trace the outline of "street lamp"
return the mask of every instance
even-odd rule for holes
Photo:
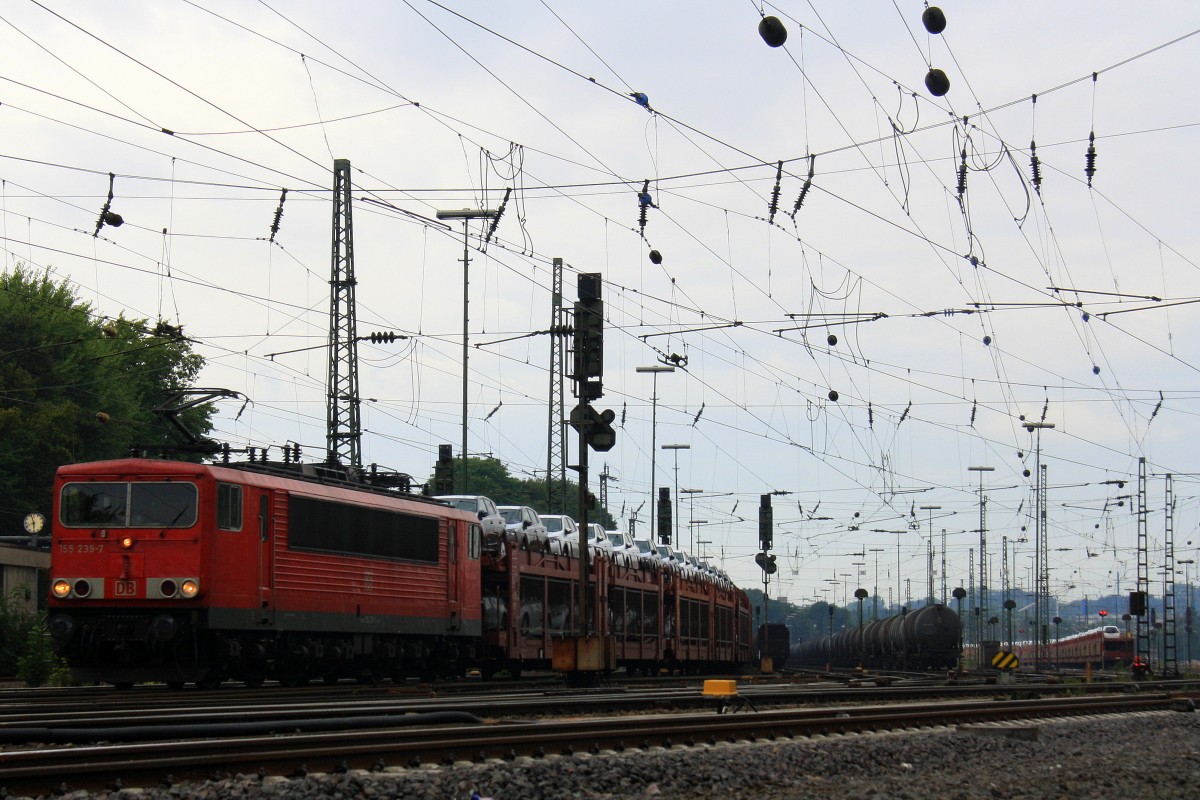
[[[1034,641],[1035,669],[1043,668],[1043,638],[1048,635],[1049,596],[1048,535],[1046,513],[1045,474],[1040,455],[1040,434],[1043,429],[1052,429],[1056,426],[1052,423],[1038,422],[1022,422],[1025,429],[1036,434],[1035,491],[1035,544],[1036,558],[1035,607],[1035,637]]]
[[[678,498],[679,492],[678,469],[678,451],[690,449],[690,444],[666,444],[661,446],[661,449],[674,451],[674,486],[675,490],[674,505],[674,539],[677,545],[679,542],[679,517]]]
[[[689,495],[689,523],[688,527],[689,535],[689,551],[695,544],[695,536],[693,526],[699,521],[695,520],[694,509],[694,496],[705,491],[702,489],[689,488],[679,489],[679,493]]]
[[[869,596],[869,592],[864,588],[859,587],[854,594],[858,601],[858,610],[859,614],[858,629],[859,654],[858,665],[859,671],[862,671],[864,664],[864,648],[865,646],[863,634],[863,608],[862,601]]]
[[[635,367],[635,372],[653,374],[652,405],[652,430],[651,453],[652,460],[650,480],[651,490],[650,528],[652,538],[658,534],[655,525],[655,510],[657,485],[656,466],[656,422],[657,396],[657,374],[674,372],[676,367],[668,365],[653,365]]]
[[[962,601],[966,596],[966,590],[960,586],[953,589],[952,596],[957,600],[959,653],[957,671],[958,675],[961,676],[963,669],[963,659],[962,655],[963,649],[962,635],[963,633],[962,610]]]
[[[889,533],[897,535],[896,544],[896,594],[897,614],[905,611],[902,598],[900,570],[901,564],[901,547],[900,536],[909,533],[908,529],[902,530],[870,529],[874,533]]]
[[[932,520],[932,510],[942,510],[941,505],[924,505],[919,508],[928,511],[929,527],[929,537],[930,548],[932,548],[933,537]],[[932,553],[930,556],[930,580],[928,588],[929,591],[928,604],[933,605],[935,601],[934,592],[934,588],[932,580]]]
[[[1061,634],[1060,627],[1062,622],[1062,618],[1056,615],[1052,620],[1055,626],[1055,637],[1056,651],[1059,646],[1061,641]],[[1100,648],[1101,658],[1103,660],[1103,643]],[[1102,669],[1103,667],[1103,661],[1102,662]],[[1055,664],[1051,666],[1057,666]]]
[[[464,238],[463,263],[463,325],[462,348],[463,371],[462,388],[462,449],[463,472],[461,492],[465,493],[469,491],[467,482],[468,478],[468,368],[469,274],[469,222],[474,219],[495,219],[498,211],[485,209],[462,209],[458,210],[437,210],[436,215],[438,220],[461,219],[463,223]]]
[[[1006,621],[1008,649],[1010,652],[1014,649],[1012,619],[1012,613],[1016,606],[1016,602],[1013,599],[1009,598],[1004,601],[1003,606],[1006,613]]]
[[[832,671],[832,657],[833,653],[832,648],[833,624],[835,609],[835,605],[831,603],[828,607],[828,635],[826,639],[827,658],[826,667],[827,672]]]
[[[1185,630],[1187,637],[1188,669],[1192,669],[1193,607],[1192,598],[1193,594],[1189,574],[1190,565],[1196,562],[1194,559],[1181,559],[1176,562],[1184,566],[1185,585],[1187,589],[1187,597],[1185,615]]]
[[[885,552],[884,548],[871,548],[869,552],[875,553],[875,570],[873,604],[873,620],[879,620],[879,588],[878,584],[879,568],[879,553]]]
[[[989,608],[988,587],[988,571],[986,526],[986,499],[983,489],[984,472],[993,472],[996,468],[989,466],[969,466],[967,471],[979,473],[979,578],[978,601],[977,606],[980,610],[980,620],[987,617]],[[979,641],[983,641],[985,634],[981,628],[978,632]]]

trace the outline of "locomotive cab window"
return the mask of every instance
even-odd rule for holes
[[[468,558],[471,560],[479,560],[481,553],[482,530],[479,525],[472,524],[468,526]]]
[[[60,515],[62,524],[68,527],[102,527],[115,528],[128,527],[185,528],[194,524],[197,517],[197,487],[190,483],[158,482],[91,482],[66,484],[61,492]]]
[[[243,500],[242,486],[234,484],[219,483],[217,494],[217,527],[221,530],[238,531],[242,529]]]

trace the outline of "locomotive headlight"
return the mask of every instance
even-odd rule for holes
[[[69,581],[64,579],[58,579],[53,582],[51,589],[54,596],[59,599],[63,599],[69,596],[71,591],[71,586]]]
[[[162,596],[166,598],[174,597],[178,591],[178,587],[174,579],[162,579],[159,585],[159,590]]]
[[[185,579],[180,586],[180,594],[185,598],[193,598],[198,594],[199,588],[198,580],[193,579]]]
[[[120,541],[121,547],[125,549],[129,549],[133,547],[134,541],[133,537],[129,536],[124,536]]]

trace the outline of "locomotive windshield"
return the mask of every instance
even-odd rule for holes
[[[197,487],[189,483],[143,482],[90,482],[66,484],[62,489],[60,516],[62,524],[69,527],[189,527],[195,523],[197,516]]]

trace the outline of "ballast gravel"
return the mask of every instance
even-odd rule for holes
[[[543,800],[634,798],[684,800],[815,800],[855,798],[874,800],[1086,800],[1090,798],[1200,799],[1200,714],[1164,711],[1130,715],[847,736],[555,757],[370,772],[361,771],[290,778],[251,775],[154,789],[127,789],[98,794],[68,792],[61,799],[97,797],[109,800],[232,800],[236,798],[270,798],[274,800],[412,798],[416,800]]]

